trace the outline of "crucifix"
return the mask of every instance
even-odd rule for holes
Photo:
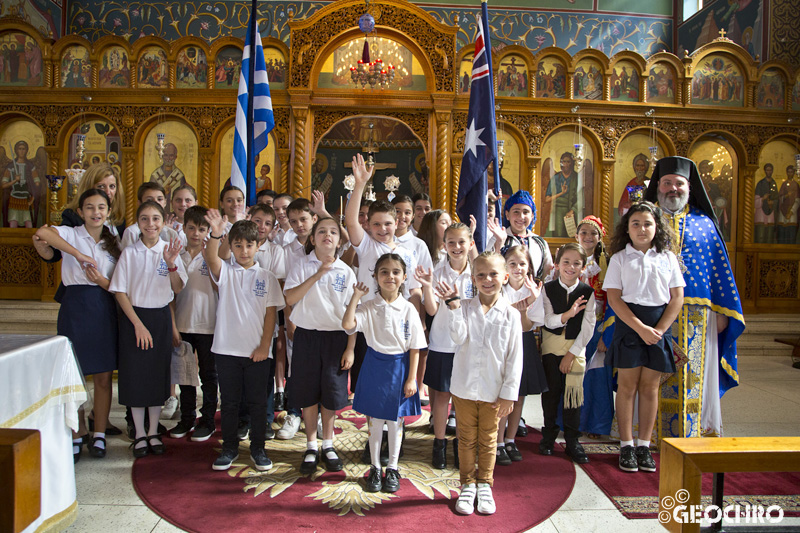
[[[367,167],[374,167],[375,170],[393,169],[397,168],[396,163],[376,163],[373,156],[379,152],[379,145],[374,141],[373,132],[374,124],[370,122],[369,127],[370,129],[367,141],[362,147],[362,152],[368,154],[366,158],[366,163]],[[345,162],[344,164],[345,168],[352,168],[352,162]]]
[[[720,29],[719,34],[720,37],[725,38],[726,32],[723,27],[723,29]]]

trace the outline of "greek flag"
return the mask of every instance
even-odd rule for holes
[[[273,129],[275,124],[267,72],[261,38],[256,28],[256,13],[254,8],[251,14],[250,30],[247,35],[242,58],[235,122],[234,145],[231,173],[231,184],[244,191],[247,205],[254,205],[256,200],[255,169],[255,157],[268,145],[268,133]],[[251,43],[255,41],[255,57],[254,74],[251,81]]]

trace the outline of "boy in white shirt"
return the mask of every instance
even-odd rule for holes
[[[502,295],[502,287],[508,278],[505,260],[496,252],[484,252],[473,261],[473,283],[478,292],[477,296],[461,303],[457,288],[441,281],[436,289],[450,310],[450,337],[457,346],[454,358],[450,390],[455,407],[459,439],[461,492],[455,510],[462,514],[471,514],[474,510],[477,491],[477,510],[484,514],[493,514],[496,509],[491,489],[496,458],[496,442],[499,419],[510,413],[517,399],[522,370],[522,334],[519,313]],[[477,475],[475,471],[476,455],[478,464]]]
[[[267,395],[269,388],[271,345],[278,310],[284,308],[284,300],[279,283],[273,274],[257,265],[255,257],[258,246],[258,231],[253,221],[239,221],[231,227],[228,237],[236,263],[232,264],[221,260],[218,255],[219,242],[228,222],[215,210],[210,210],[206,216],[211,229],[204,256],[212,277],[219,289],[219,301],[213,346],[221,394],[223,450],[211,468],[215,470],[227,470],[238,457],[238,440],[237,431],[239,406],[244,392],[251,418],[250,445],[251,458],[257,470],[266,471],[272,467],[272,462],[267,456],[264,448],[267,416]]]
[[[274,235],[273,242],[281,246],[287,244],[293,240],[294,235],[289,222],[287,214],[287,209],[289,205],[294,199],[291,195],[283,193],[275,197],[272,206],[275,212],[277,224],[277,228]]]
[[[159,204],[166,210],[167,208],[166,193],[164,187],[156,182],[144,182],[137,190],[138,206],[148,201],[153,201]],[[137,222],[126,228],[121,239],[121,249],[123,249],[139,240],[141,232]],[[162,229],[160,237],[164,241],[169,242],[180,237],[177,231],[165,224]]]
[[[203,396],[200,422],[196,426],[196,387],[180,385],[180,402],[181,420],[170,432],[171,438],[181,438],[194,430],[191,440],[197,442],[208,440],[215,431],[215,417],[218,391],[216,367],[211,348],[213,343],[218,299],[217,291],[211,280],[208,266],[202,254],[203,247],[209,233],[209,224],[205,219],[208,209],[201,206],[190,206],[183,214],[183,231],[187,240],[186,248],[181,252],[180,258],[185,266],[188,277],[185,287],[177,296],[175,302],[175,324],[182,340],[188,342],[196,352]]]

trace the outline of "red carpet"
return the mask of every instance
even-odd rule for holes
[[[528,437],[516,440],[525,460],[508,467],[496,466],[494,492],[498,512],[491,516],[460,516],[453,509],[460,484],[455,469],[437,470],[430,466],[433,434],[428,433],[428,410],[413,423],[407,420],[404,456],[400,461],[401,487],[395,495],[362,491],[362,480],[369,467],[359,462],[366,437],[363,417],[349,409],[338,414],[335,445],[345,464],[344,472],[327,473],[321,465],[311,478],[301,477],[298,468],[305,446],[305,434],[301,431],[290,441],[268,440],[267,453],[276,464],[270,472],[260,473],[252,468],[247,440],[240,447],[240,458],[228,472],[214,472],[210,466],[220,450],[220,432],[205,443],[195,443],[185,439],[166,439],[167,451],[164,456],[148,456],[135,462],[132,473],[134,488],[149,508],[174,525],[192,532],[251,532],[276,527],[289,531],[299,529],[360,531],[395,529],[427,530],[440,532],[479,528],[494,531],[524,531],[545,520],[566,501],[575,483],[575,468],[563,453],[546,459],[536,452],[541,435],[532,429]],[[448,446],[448,462],[452,467],[452,448]]]
[[[621,471],[618,466],[619,454],[618,444],[602,443],[582,443],[592,462],[583,466],[584,470],[595,483],[627,518],[657,518],[659,472],[651,473],[642,472],[628,473]],[[776,473],[741,472],[726,474],[724,482],[724,504],[760,505],[766,508],[771,505],[779,505],[783,508],[785,517],[800,517],[800,473]],[[704,474],[702,484],[702,504],[707,505],[711,504],[712,474]],[[660,466],[658,453],[653,453],[656,464]]]

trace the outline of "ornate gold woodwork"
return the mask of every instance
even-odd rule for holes
[[[531,193],[535,205],[538,205],[538,187],[536,187],[537,177],[538,159],[531,157],[527,157],[527,166],[528,170],[527,175],[527,183],[525,183],[525,190],[527,190]]]
[[[765,259],[760,261],[759,278],[759,297],[764,298],[798,298],[798,260],[767,260]]]
[[[606,220],[613,220],[613,216],[611,215],[612,205],[611,193],[612,189],[612,176],[615,162],[603,161],[601,169],[600,200],[600,217]]]
[[[796,23],[800,18],[800,4],[795,0],[772,0],[767,4],[771,7],[770,26],[770,35],[775,37],[769,40],[769,59],[774,60],[781,60],[789,64],[797,65],[800,54],[800,29]]]
[[[449,172],[448,158],[449,150],[449,126],[450,112],[440,112],[436,114],[437,131],[436,138],[436,173],[433,180],[436,186],[436,194],[434,200],[435,204],[441,208],[446,208],[449,204],[448,200]]]
[[[742,225],[743,243],[753,243],[754,211],[754,202],[755,174],[758,169],[758,165],[748,165],[740,176],[740,180],[744,182],[744,201],[741,202],[744,216]]]
[[[451,165],[452,169],[451,180],[450,193],[449,212],[454,215],[456,214],[457,194],[461,168],[462,156],[459,154],[453,154],[451,157]]]
[[[290,191],[295,197],[299,196],[310,197],[310,192],[305,190],[306,176],[306,161],[307,157],[306,142],[307,119],[309,114],[308,109],[302,108],[293,109],[295,123],[294,168],[293,176]]]
[[[125,187],[126,213],[126,221],[131,225],[136,219],[135,215],[137,207],[136,171],[136,166],[137,152],[135,148],[123,148],[121,156],[123,165],[123,176],[121,177]]]
[[[213,163],[215,159],[214,151],[207,148],[199,150],[200,166],[200,172],[198,176],[198,188],[197,192],[199,197],[199,204],[208,206],[213,205],[217,202],[211,202],[211,186],[214,182]]]
[[[280,163],[280,170],[275,187],[276,192],[281,193],[287,192],[288,188],[287,187],[288,183],[289,167],[290,153],[288,149],[278,149],[278,155]]]
[[[26,243],[21,243],[0,245],[0,286],[40,286],[42,282],[42,271],[39,257],[32,245]],[[34,230],[26,230],[29,235],[33,234]]]
[[[411,111],[403,110],[383,110],[376,112],[368,112],[368,114],[392,118],[400,121],[407,125],[420,140],[424,147],[428,147],[428,130],[430,115],[426,110]],[[312,146],[316,147],[326,132],[337,123],[343,120],[366,112],[362,113],[357,110],[331,110],[323,108],[315,108],[313,112],[314,116],[314,129]]]

